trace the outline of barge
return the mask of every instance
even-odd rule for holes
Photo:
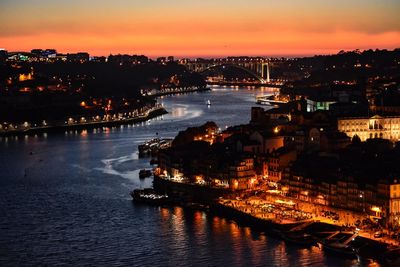
[[[173,139],[163,139],[155,138],[145,142],[142,144],[138,145],[139,155],[139,157],[146,157],[150,156],[155,157],[160,149],[164,149],[170,147]]]
[[[151,188],[146,188],[144,189],[137,189],[133,190],[130,194],[134,202],[143,203],[149,204],[158,205],[168,204],[170,201],[168,195],[165,195],[157,194],[155,190]]]

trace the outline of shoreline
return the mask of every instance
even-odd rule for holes
[[[264,83],[254,82],[254,83],[228,82],[207,82],[207,85],[214,86],[223,86],[236,87],[234,86],[243,87],[257,87],[255,88],[264,87],[270,87],[281,88],[285,85],[283,84]]]
[[[250,211],[241,209],[229,204],[224,197],[230,194],[230,199],[238,199],[236,197],[246,192],[233,192],[229,190],[209,190],[214,188],[199,187],[195,185],[182,183],[171,181],[154,176],[154,188],[157,192],[171,196],[172,200],[170,203],[165,203],[165,205],[177,205],[183,207],[192,207],[196,209],[197,205],[204,205],[210,207],[207,209],[212,215],[221,216],[234,221],[240,225],[248,226],[255,230],[264,232],[275,238],[282,239],[280,233],[287,231],[295,226],[303,223],[307,221],[313,222],[304,230],[318,241],[324,240],[326,232],[334,232],[338,231],[344,234],[353,234],[353,231],[340,225],[331,223],[315,218],[295,220],[283,220],[266,213],[265,216],[258,216]],[[371,259],[379,261],[383,260],[382,256],[391,249],[399,246],[377,239],[368,237],[362,230],[354,241],[352,241],[357,248],[358,255],[365,259]]]
[[[199,92],[210,91],[211,89],[212,88],[205,86],[207,87],[198,87],[191,89],[177,89],[170,91],[165,91],[154,93],[149,94],[149,93],[142,94],[142,96],[150,97],[154,97],[156,98],[162,96],[180,94],[184,94],[188,93]]]
[[[94,122],[84,123],[69,125],[59,125],[39,127],[31,128],[23,130],[16,130],[4,132],[0,132],[0,136],[3,137],[14,136],[29,135],[41,133],[54,132],[58,132],[68,130],[75,130],[92,129],[102,127],[110,127],[128,124],[142,122],[168,113],[164,107],[156,107],[148,111],[147,111],[145,115],[141,115],[131,118],[121,120],[117,120]]]
[[[259,218],[253,215],[229,206],[220,203],[216,203],[210,206],[210,212],[215,215],[224,217],[233,220],[241,226],[248,226],[258,231],[264,232],[275,238],[282,239],[279,235],[279,231],[285,231],[293,227],[302,223],[302,221],[290,223],[279,223],[272,220]],[[359,246],[358,253],[363,259],[372,259],[382,263],[382,255],[386,252],[390,250],[390,245],[384,242],[358,235],[356,241],[352,241]],[[307,228],[306,232],[318,239],[322,239],[319,233],[324,232],[333,232],[340,231],[342,234],[347,232],[342,230],[340,226],[331,224],[324,222],[314,220]]]
[[[56,125],[50,126],[33,127],[26,129],[22,129],[7,131],[0,131],[0,137],[16,136],[29,135],[41,133],[53,132],[57,132],[65,130],[73,130],[92,129],[100,127],[110,127],[135,123],[143,122],[148,120],[168,113],[168,111],[163,107],[158,106],[153,108],[149,111],[146,111],[147,114],[143,115],[139,115],[133,118],[129,118],[120,120],[115,120],[94,122],[82,123],[69,125],[69,124]],[[202,88],[197,88],[181,91],[162,92],[160,93],[148,95],[149,94],[144,94],[144,96],[153,97],[154,99],[162,96],[179,94],[183,94],[197,92],[203,92],[212,90],[210,87],[200,87]]]

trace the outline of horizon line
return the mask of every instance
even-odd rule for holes
[[[357,49],[351,49],[347,50],[343,49],[339,49],[336,53],[311,53],[295,54],[295,53],[268,55],[254,55],[250,54],[246,55],[241,54],[209,55],[190,55],[192,56],[174,55],[171,54],[167,55],[163,54],[157,55],[147,55],[144,53],[132,53],[120,52],[114,53],[110,52],[108,55],[102,54],[103,55],[95,54],[91,54],[90,52],[81,50],[75,51],[60,52],[55,48],[33,48],[28,51],[18,50],[9,50],[5,48],[0,48],[0,51],[7,51],[7,53],[31,53],[32,50],[36,49],[40,49],[44,50],[49,49],[53,49],[57,51],[57,54],[65,54],[88,53],[92,57],[107,57],[111,55],[132,55],[145,56],[151,59],[156,59],[162,57],[167,57],[171,56],[177,59],[200,59],[198,58],[207,59],[214,59],[232,57],[251,57],[274,58],[300,58],[304,57],[325,56],[337,55],[342,51],[346,52],[344,53],[358,51],[362,52],[370,50],[377,51],[395,51],[400,49],[400,47],[389,49],[391,48],[379,48]]]

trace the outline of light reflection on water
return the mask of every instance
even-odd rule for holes
[[[38,134],[37,136],[11,137],[0,137],[0,266],[34,265],[39,266],[61,264],[65,265],[136,266],[314,266],[354,266],[358,264],[326,255],[317,248],[303,249],[287,245],[283,242],[229,220],[204,212],[185,209],[178,207],[155,207],[133,204],[129,196],[129,191],[134,188],[151,186],[151,179],[140,180],[137,175],[140,169],[151,167],[147,159],[138,159],[137,154],[137,145],[156,136],[173,138],[180,130],[214,120],[220,127],[247,123],[250,118],[250,108],[254,103],[256,94],[273,92],[265,89],[232,89],[214,87],[212,92],[163,97],[162,102],[170,113],[146,123],[110,128],[106,127],[81,131],[67,131],[63,133]],[[205,105],[207,98],[212,102],[211,106]]]

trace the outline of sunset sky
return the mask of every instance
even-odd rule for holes
[[[291,56],[336,53],[340,50],[369,49],[381,48],[392,49],[400,46],[400,0],[394,0],[214,0],[42,0],[0,0],[0,47],[10,51],[22,50],[27,52],[33,48],[54,48],[61,52],[71,52],[86,51],[93,55],[107,55],[111,53],[145,54],[152,57],[173,55],[177,57],[215,57],[232,55]]]

